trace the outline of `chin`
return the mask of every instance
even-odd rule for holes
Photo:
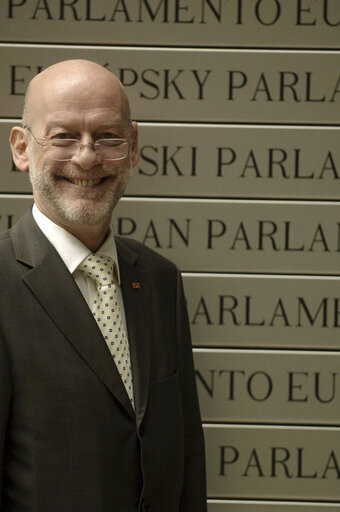
[[[113,209],[118,201],[112,201],[112,197],[110,202],[102,202],[95,204],[88,204],[88,201],[76,201],[63,207],[57,208],[59,216],[63,218],[66,221],[74,224],[87,225],[97,225],[106,221],[111,217]]]

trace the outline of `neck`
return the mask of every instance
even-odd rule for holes
[[[79,225],[73,226],[64,225],[60,224],[63,228],[69,232],[77,238],[89,249],[94,253],[96,252],[103,243],[105,241],[109,227],[110,219],[105,224],[95,225]]]
[[[37,206],[42,213],[47,216],[50,220],[70,233],[78,239],[89,249],[93,252],[96,252],[105,240],[109,229],[111,219],[111,215],[104,219],[99,223],[94,225],[76,223],[62,219],[58,216],[51,215],[48,211],[35,201]]]

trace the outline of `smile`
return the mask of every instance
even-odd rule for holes
[[[90,187],[98,185],[103,180],[102,178],[96,179],[91,179],[87,180],[83,179],[76,179],[66,178],[67,180],[68,181],[73,184],[76,185],[84,187]]]

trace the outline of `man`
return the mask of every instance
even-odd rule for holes
[[[0,458],[1,512],[191,512],[206,511],[203,438],[195,387],[189,329],[180,276],[173,264],[135,241],[113,236],[110,222],[112,210],[124,191],[133,167],[138,161],[137,124],[130,121],[129,104],[121,84],[109,71],[90,61],[70,60],[48,67],[33,79],[27,90],[22,127],[13,128],[10,139],[14,162],[20,171],[29,173],[36,205],[14,227],[1,236],[0,379]],[[102,293],[114,296],[114,304],[108,301]],[[104,278],[106,264],[111,270]]]

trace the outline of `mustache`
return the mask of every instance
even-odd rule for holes
[[[73,179],[97,179],[101,178],[114,177],[122,173],[127,169],[117,167],[109,164],[105,164],[96,166],[87,171],[73,164],[69,164],[60,168],[55,166],[50,170],[54,177]]]

